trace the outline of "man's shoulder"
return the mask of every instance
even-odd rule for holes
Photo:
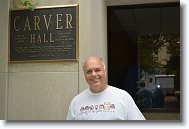
[[[85,89],[85,90],[75,96],[72,101],[77,101],[79,99],[86,98],[84,97],[88,94],[89,90],[90,89]]]
[[[126,94],[125,93],[127,94],[127,91],[123,90],[113,86],[110,86],[110,89],[113,91],[122,93]]]
[[[114,94],[119,97],[130,97],[130,94],[126,91],[113,86],[110,86],[111,93]]]

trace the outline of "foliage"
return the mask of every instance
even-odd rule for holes
[[[139,53],[140,65],[147,68],[154,68],[158,66],[159,64],[159,63],[155,61],[155,54],[159,53],[158,52],[158,50],[161,45],[159,45],[160,43],[159,39],[159,35],[153,35],[149,34],[147,35],[140,35],[139,38]]]
[[[25,7],[32,11],[34,11],[35,6],[36,4],[31,1],[33,0],[18,0],[16,4],[17,4],[17,7]]]
[[[163,69],[164,74],[168,74],[168,72],[174,73],[176,74],[175,70],[176,72],[177,70],[177,75],[179,71],[180,73],[180,67],[177,66],[177,69],[176,67],[172,68],[171,64],[174,62],[175,58],[172,57],[179,57],[180,59],[180,39],[178,34],[147,34],[145,35],[140,35],[139,38],[139,56],[140,66],[147,69],[154,69],[156,68]],[[157,55],[161,48],[163,47],[166,46],[167,48],[167,53],[171,55],[171,56],[170,60],[167,60],[167,65],[163,65],[158,62],[157,59]]]

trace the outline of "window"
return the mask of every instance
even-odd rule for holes
[[[153,83],[152,78],[149,78],[149,83]]]
[[[127,91],[133,98],[140,109],[144,111],[153,110],[155,111],[163,109],[163,110],[167,109],[175,111],[180,111],[180,43],[180,3],[165,3],[163,4],[153,4],[139,5],[117,6],[109,6],[108,9],[108,78],[109,84]]]

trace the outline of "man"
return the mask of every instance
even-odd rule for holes
[[[106,77],[105,64],[100,58],[93,56],[86,59],[83,65],[83,69],[85,78],[88,84],[89,84],[89,88],[85,90],[75,97],[72,101],[70,105],[67,117],[67,120],[145,120],[144,116],[142,114],[138,108],[130,95],[125,91],[114,87],[107,84],[106,81]]]

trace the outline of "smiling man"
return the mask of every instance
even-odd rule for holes
[[[99,58],[95,57],[89,57],[85,62],[83,66],[83,67],[85,78],[90,87],[91,92],[96,93],[98,93],[103,91],[109,86],[106,83],[106,77],[105,66],[103,62]]]
[[[86,59],[83,65],[83,69],[85,78],[88,84],[89,84],[89,88],[85,90],[75,97],[72,101],[70,105],[67,117],[67,120],[145,120],[144,116],[142,114],[138,108],[130,95],[125,91],[114,87],[107,84],[106,81],[106,76],[105,65],[101,58],[100,58],[93,56]]]

